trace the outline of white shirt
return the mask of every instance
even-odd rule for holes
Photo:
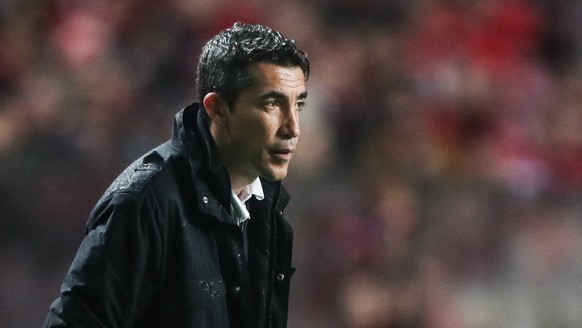
[[[264,200],[264,194],[262,186],[259,178],[258,178],[251,183],[251,184],[244,186],[240,194],[236,195],[233,190],[231,193],[231,204],[232,212],[234,216],[237,220],[238,225],[241,226],[242,223],[250,218],[250,214],[247,209],[245,203],[253,196],[259,200]]]

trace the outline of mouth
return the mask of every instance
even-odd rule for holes
[[[270,155],[282,161],[289,161],[291,158],[293,153],[293,149],[287,148],[283,148],[279,149],[273,149],[269,151]]]

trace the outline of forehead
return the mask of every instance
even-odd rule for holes
[[[275,89],[281,91],[289,91],[301,93],[305,91],[305,77],[301,68],[296,66],[282,66],[270,63],[258,63],[250,65],[247,71],[253,80],[253,84],[248,88],[255,91],[266,89]]]

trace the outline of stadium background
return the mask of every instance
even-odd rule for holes
[[[239,20],[270,25],[295,40],[309,53],[312,63],[308,106],[303,113],[301,142],[287,182],[294,199],[286,215],[295,227],[295,273],[291,298],[290,327],[345,328],[414,327],[455,328],[512,327],[582,327],[582,109],[582,2],[563,0],[389,0],[213,1],[1,0],[0,5],[0,317],[1,327],[40,327],[82,236],[89,211],[112,179],[138,155],[168,138],[172,114],[195,99],[195,64],[202,44],[213,34]]]

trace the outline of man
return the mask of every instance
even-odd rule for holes
[[[62,285],[60,296],[52,305],[44,327],[286,327],[290,278],[294,270],[291,265],[292,230],[281,214],[290,198],[280,182],[285,176],[300,133],[299,116],[307,95],[305,85],[310,70],[306,54],[279,33],[263,26],[239,23],[221,32],[204,46],[198,66],[198,88],[200,104],[191,105],[176,115],[171,139],[130,165],[111,185],[91,213],[85,237]]]

